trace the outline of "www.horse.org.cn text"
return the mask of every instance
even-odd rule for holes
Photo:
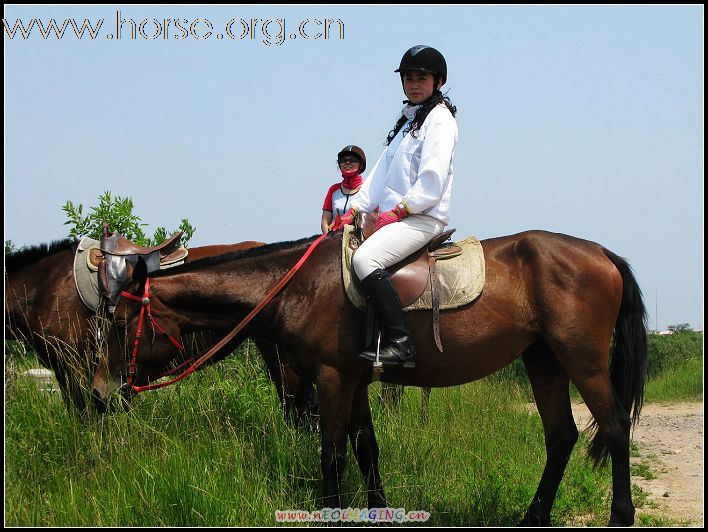
[[[9,20],[3,19],[6,40],[27,40],[31,38],[47,40],[58,40],[68,38],[74,38],[78,40],[143,40],[147,41],[164,40],[192,40],[254,41],[269,46],[282,46],[286,41],[317,40],[344,40],[344,23],[340,18],[306,19],[289,22],[284,18],[232,18],[222,25],[213,23],[208,19],[198,18],[191,20],[179,18],[145,18],[138,21],[117,11],[114,24],[104,24],[105,19],[84,19],[80,21],[74,18],[45,20],[33,18],[26,22],[21,19]]]

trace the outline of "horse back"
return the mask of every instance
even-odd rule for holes
[[[598,309],[602,309],[602,315],[587,315],[587,319],[593,319],[614,326],[622,297],[622,276],[608,256],[604,247],[597,243],[563,234],[537,230],[481,241],[487,262],[487,289],[496,284],[527,313],[527,318],[538,329],[546,328],[551,320],[564,324],[563,314],[576,316],[576,309],[585,307],[598,313]]]

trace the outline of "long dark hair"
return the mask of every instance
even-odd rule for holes
[[[439,89],[435,89],[432,95],[429,99],[422,103],[415,115],[411,125],[410,132],[413,137],[416,137],[416,133],[421,127],[431,110],[441,103],[444,103],[454,118],[458,110],[452,103],[449,97],[443,94]],[[396,123],[394,127],[389,133],[386,140],[385,145],[388,146],[397,134],[406,123],[408,119],[402,114]],[[439,77],[435,75],[435,87],[438,83]],[[411,102],[407,100],[403,102],[407,104]]]

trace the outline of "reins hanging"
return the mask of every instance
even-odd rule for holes
[[[228,334],[180,375],[169,381],[142,386],[137,386],[132,383],[136,364],[138,345],[142,331],[144,314],[146,310],[151,323],[175,345],[179,350],[184,351],[184,347],[165,332],[155,321],[149,313],[149,277],[146,281],[145,294],[142,298],[126,292],[122,294],[132,300],[141,302],[143,306],[141,309],[128,378],[128,387],[135,393],[162,388],[178,382],[192,373],[205,362],[211,358],[245,328],[252,320],[288,283],[316,248],[330,233],[325,233],[314,241],[295,265],[283,278],[247,316]],[[340,228],[336,227],[332,230]]]

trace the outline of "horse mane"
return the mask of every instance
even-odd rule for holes
[[[173,274],[184,273],[195,270],[237,260],[268,255],[277,251],[299,247],[312,242],[321,235],[313,236],[293,241],[289,241],[274,243],[239,251],[235,251],[207,257],[175,267],[157,271],[149,274],[149,277],[159,277],[168,276]]]
[[[46,257],[56,254],[69,248],[76,243],[76,240],[68,238],[69,239],[57,240],[53,241],[49,244],[45,243],[35,245],[17,252],[5,255],[5,268],[8,273],[13,272]]]

